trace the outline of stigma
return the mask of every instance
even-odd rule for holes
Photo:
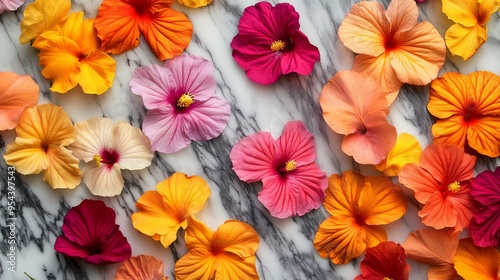
[[[457,193],[460,189],[461,187],[459,182],[455,181],[454,182],[449,184],[448,186],[448,190],[453,193]]]
[[[191,93],[187,92],[183,94],[182,94],[177,101],[176,106],[182,108],[186,108],[190,106],[195,100],[194,101],[195,96]]]
[[[277,40],[272,43],[270,47],[271,49],[272,50],[276,52],[277,51],[283,51],[285,49],[286,45],[286,43],[285,42],[281,40]]]

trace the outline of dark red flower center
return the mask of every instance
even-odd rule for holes
[[[384,47],[386,51],[391,51],[397,48],[397,43],[394,39],[392,35],[387,37],[386,37],[384,41]]]
[[[137,14],[141,16],[142,15],[146,13],[148,9],[150,4],[149,1],[141,0],[130,0],[129,3],[135,10]]]
[[[477,109],[475,103],[471,102],[473,103],[470,103],[463,108],[463,118],[465,122],[470,122],[475,120],[479,118],[479,113],[478,115]]]
[[[94,160],[96,164],[97,168],[98,167],[102,164],[106,164],[110,167],[111,167],[116,163],[118,163],[120,159],[120,155],[119,154],[116,150],[112,149],[104,149],[98,155],[94,155]]]

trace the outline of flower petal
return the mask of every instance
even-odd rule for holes
[[[101,39],[101,50],[114,54],[119,54],[134,48],[138,46],[140,42],[140,33],[139,24],[140,20],[133,6],[123,1],[104,0],[98,10],[94,25],[97,30],[98,37]]]
[[[467,132],[467,138],[469,146],[481,154],[494,158],[500,156],[500,118],[497,116],[484,116],[476,121],[469,124]]]
[[[80,68],[81,74],[79,83],[84,93],[91,94],[102,94],[112,86],[114,77],[115,77],[116,63],[112,57],[105,53],[98,50],[96,50],[89,53],[88,56],[81,60]]]
[[[400,218],[405,214],[407,201],[401,189],[392,183],[391,179],[383,176],[368,176],[366,177],[357,202],[357,211],[364,214],[364,223],[368,225],[381,225],[388,224]]]
[[[374,57],[381,55],[385,50],[384,42],[385,40],[385,33],[390,29],[390,24],[386,16],[384,8],[381,3],[373,1],[362,1],[362,2],[354,4],[349,12],[340,25],[338,32],[339,37],[346,47],[356,53],[363,54]]]
[[[80,81],[81,72],[79,59],[80,55],[80,48],[77,43],[67,38],[60,36],[53,38],[47,42],[47,46],[40,51],[39,56],[39,63],[44,67],[41,73],[46,78],[52,81],[52,85],[50,89],[53,91],[61,93],[65,93],[76,86]]]
[[[314,135],[308,131],[305,125],[302,121],[291,121],[286,124],[280,137],[275,141],[276,155],[277,159],[286,161],[289,160],[294,160],[298,167],[309,164],[314,162],[316,158],[316,149],[314,143]]]
[[[442,120],[438,120],[432,127],[432,132],[434,139],[434,143],[443,143],[451,145],[455,145],[460,147],[464,147],[467,142],[468,126],[464,124],[463,116],[453,116],[449,118]]]
[[[417,213],[421,217],[423,223],[436,229],[442,229],[446,227],[454,227],[456,231],[461,231],[468,223],[472,216],[472,212],[465,207],[461,207],[460,209],[456,209],[456,204],[451,203],[451,201],[443,196],[440,192],[436,192],[431,196],[422,209]],[[468,211],[469,218],[463,221],[459,218],[463,211]]]
[[[216,261],[216,259],[205,254],[194,251],[190,251],[175,263],[175,269],[174,267],[175,276],[177,280],[194,280],[215,279],[216,270],[214,262]]]
[[[26,109],[21,115],[19,124],[16,129],[17,138],[36,139],[41,141],[43,145],[67,146],[75,141],[75,130],[69,117],[66,113],[63,108],[51,103],[38,105],[33,108]]]
[[[71,5],[71,1],[67,0],[36,0],[36,1],[26,6],[24,13],[24,17],[21,23],[21,34],[19,39],[22,45],[32,40],[45,31],[52,29],[66,18],[70,10]]]
[[[472,99],[477,107],[477,111],[478,111],[485,115],[500,115],[500,88],[497,86],[500,82],[500,77],[494,73],[486,71],[478,71],[469,74],[465,76],[465,81],[472,86],[468,92],[473,94]]]
[[[159,109],[157,108],[168,106],[167,100],[170,92],[177,90],[180,86],[174,77],[171,69],[153,64],[154,65],[140,67],[136,68],[133,73],[130,84],[133,93],[142,97],[144,105],[147,109]],[[177,59],[175,58],[171,60]]]
[[[423,86],[428,84],[437,77],[439,71],[445,62],[446,52],[446,48],[443,40],[441,36],[431,23],[427,22],[422,22],[417,24],[414,28],[406,32],[396,33],[393,40],[396,42],[397,48],[392,51],[390,55],[391,59],[391,64],[399,80],[404,83]],[[412,1],[416,5],[414,1]]]
[[[399,182],[408,188],[415,192],[415,197],[420,203],[425,204],[435,193],[440,191],[439,183],[429,172],[424,169],[419,167],[416,163],[405,165],[402,170],[399,174]]]
[[[94,155],[99,155],[101,151],[111,143],[113,139],[112,134],[114,123],[113,119],[105,118],[93,117],[83,122],[75,123],[76,140],[70,147],[75,156],[86,162],[94,161]]]
[[[143,133],[150,139],[152,150],[158,151],[164,153],[174,153],[186,147],[191,143],[191,139],[187,136],[186,125],[183,115],[177,114],[175,112],[175,108],[167,106],[161,109],[157,109],[149,110],[143,121]]]
[[[37,174],[49,167],[50,161],[48,156],[43,149],[40,141],[36,139],[17,138],[16,141],[8,145],[6,149],[5,155],[3,156],[7,164],[14,166],[19,173],[24,174]]]
[[[432,81],[430,92],[430,97],[427,108],[432,115],[438,118],[444,119],[463,112],[463,106],[469,101],[469,97],[468,93],[476,92],[472,86],[468,76],[455,72],[449,72],[444,74],[440,77]]]
[[[46,153],[49,159],[50,163],[44,174],[43,180],[47,182],[53,189],[62,188],[67,188],[72,189],[79,185],[82,179],[80,170],[79,165],[79,160],[72,155],[71,151],[63,147],[58,147],[50,146]]]
[[[67,38],[72,40],[77,43],[80,47],[82,53],[86,55],[95,50],[99,49],[100,42],[95,29],[94,28],[94,20],[90,19],[84,20],[84,12],[77,12],[69,15],[62,25],[60,25],[59,35]]]
[[[23,76],[10,72],[0,72],[0,100],[2,100],[0,107],[0,131],[11,129],[15,128],[18,124],[21,113],[27,108],[33,107],[37,104],[39,95],[39,87],[31,77],[27,75]]]
[[[375,166],[377,170],[381,171],[386,176],[397,176],[401,170],[405,165],[410,163],[419,162],[422,151],[421,146],[418,141],[415,137],[407,133],[402,133],[397,137],[396,143],[387,156],[387,158],[380,163]]]
[[[479,5],[479,9],[478,13],[479,15],[478,20],[480,25],[486,25],[490,19],[492,15],[496,13],[500,7],[500,1],[495,0],[493,1],[484,0],[480,0],[478,1]]]
[[[131,247],[126,238],[117,226],[110,237],[107,242],[102,245],[102,252],[98,254],[94,254],[89,256],[90,257],[85,258],[85,262],[97,265],[109,264],[118,263],[130,258],[131,254]]]
[[[218,227],[217,231],[213,234],[212,241],[212,249],[217,251],[222,250],[228,253],[225,256],[231,255],[243,258],[254,256],[259,244],[259,237],[257,233],[249,224],[236,220],[226,220],[224,224]],[[222,278],[225,279],[234,279],[232,278]]]
[[[427,229],[415,231],[410,233],[403,246],[409,258],[431,266],[428,273],[428,279],[456,279],[457,274],[453,266],[453,259],[458,246],[458,232],[450,230],[436,230],[432,228],[427,228]]]
[[[455,55],[461,56],[465,60],[466,60],[473,56],[481,46],[481,45],[485,43],[487,39],[487,35],[488,31],[487,28],[480,25],[475,25],[471,27],[466,27],[460,24],[454,24],[446,31],[445,36],[446,44],[450,52]]]
[[[498,214],[500,210],[500,204],[497,203],[496,205],[492,205],[488,207],[483,207],[479,210],[474,213],[469,225],[468,224],[468,228],[470,236],[473,239],[475,246],[486,247],[490,246],[497,247],[500,242],[500,219],[498,218]]]
[[[197,254],[201,254],[205,255],[210,254],[210,250],[212,249],[213,231],[209,228],[202,222],[193,216],[189,216],[188,221],[189,226],[186,230],[186,245],[190,252]]]
[[[226,100],[217,96],[213,96],[205,101],[194,103],[190,106],[192,110],[184,116],[184,121],[186,126],[187,136],[191,139],[197,141],[203,141],[212,139],[218,136],[222,133],[228,122],[231,114],[231,109]]]
[[[470,192],[474,199],[483,205],[487,206],[492,205],[498,205],[500,202],[500,179],[499,181],[500,173],[500,168],[497,167],[494,172],[487,170],[482,172],[471,181],[471,188]]]
[[[256,260],[256,256],[255,255],[242,259],[232,254],[223,253],[218,259],[218,263],[217,272],[215,280],[236,279],[243,279],[256,280],[260,279],[257,273],[255,264]]]
[[[292,37],[293,45],[294,43],[293,50],[286,52],[284,52],[281,58],[281,70],[282,74],[297,73],[302,75],[306,75],[310,74],[313,70],[316,62],[320,61],[320,54],[318,48],[310,43],[307,37],[301,31],[297,30]]]
[[[206,6],[212,3],[213,0],[178,0],[179,3],[186,6],[190,8],[197,8],[201,7]]]
[[[405,280],[408,280],[410,269],[410,265],[406,263],[406,256],[405,251],[402,246],[391,241],[383,242],[372,248],[368,248],[364,258],[360,265],[361,275],[355,278],[355,280],[385,278]]]
[[[324,207],[332,216],[341,217],[349,217],[354,211],[354,206],[357,202],[361,188],[356,186],[363,186],[364,176],[353,170],[349,170],[344,172],[341,177],[339,174],[332,174],[328,179],[328,187],[324,201]]]
[[[464,26],[471,27],[478,23],[479,13],[479,2],[481,1],[475,0],[442,0],[442,10],[445,15],[451,20]]]
[[[234,145],[230,153],[230,158],[233,165],[233,169],[241,180],[251,183],[262,180],[262,179],[278,173],[274,168],[275,151],[274,140],[269,132],[258,132],[240,140],[239,142]]]
[[[152,51],[161,60],[166,60],[182,53],[187,47],[191,40],[193,29],[191,21],[182,13],[169,8],[164,8],[153,12],[152,18],[142,18],[141,20],[140,29]]]
[[[499,251],[493,247],[484,248],[475,246],[470,238],[465,239],[461,239],[456,253],[454,259],[455,268],[460,276],[466,279],[498,279],[500,256]]]
[[[119,122],[113,126],[112,137],[113,146],[117,151],[120,156],[119,163],[120,169],[139,170],[149,166],[153,157],[149,140],[139,128],[131,126],[129,123],[123,122]]]
[[[132,257],[124,261],[120,266],[116,272],[114,280],[128,280],[133,279],[137,280],[166,279],[166,275],[164,278],[164,268],[163,261],[159,260],[152,256],[142,255],[142,254],[136,257]]]
[[[88,162],[84,167],[82,171],[83,179],[85,184],[92,194],[99,196],[115,196],[120,194],[124,186],[123,178],[118,163],[111,166],[107,164],[102,164],[97,168],[95,162]]]
[[[299,204],[298,199],[299,194],[298,190],[299,186],[295,184],[289,184],[285,178],[283,178],[278,174],[269,176],[262,179],[263,183],[263,187],[259,193],[258,198],[269,211],[271,216],[279,218],[287,218],[296,215],[298,211],[297,206]]]
[[[390,54],[384,53],[376,57],[360,54],[355,57],[355,58],[352,70],[356,71],[361,72],[375,80],[380,86],[382,91],[386,94],[387,101],[390,105],[394,101],[398,94],[391,94],[397,91],[401,88],[402,83],[397,76],[396,72],[391,64],[391,58]]]
[[[399,32],[404,32],[408,31],[414,27],[417,23],[418,15],[418,9],[415,1],[401,0],[393,0],[389,5],[386,12],[387,18],[390,23],[391,29],[391,34],[395,34]]]

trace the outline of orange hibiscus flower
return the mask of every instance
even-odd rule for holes
[[[389,224],[405,214],[407,202],[400,188],[392,183],[389,178],[381,176],[373,176],[365,177],[354,170],[344,172],[342,176],[335,174],[329,178],[329,184],[324,202],[325,209],[332,215],[321,223],[314,239],[314,246],[322,258],[330,258],[334,264],[344,264],[361,255],[365,250],[387,240],[386,232],[381,225]]]
[[[459,232],[466,227],[472,217],[474,205],[473,199],[470,193],[470,180],[473,176],[473,169],[476,162],[476,158],[465,153],[463,148],[452,145],[438,144],[432,144],[423,151],[419,164],[414,163],[406,165],[399,174],[399,182],[415,192],[415,196],[416,200],[425,205],[418,213],[424,224],[439,229],[447,227],[452,227]]]
[[[465,279],[498,280],[500,277],[500,252],[494,247],[475,247],[471,238],[467,238],[459,240],[459,245],[454,258],[454,266],[458,274]]]
[[[189,19],[185,15],[170,8],[175,0],[104,0],[98,10],[94,25],[101,40],[101,50],[114,54],[119,54],[132,49],[138,46],[140,41],[140,34],[142,33],[153,52],[161,61],[172,57],[181,54],[190,42],[192,34],[192,25]]]
[[[249,225],[243,222],[235,220],[231,220],[227,221],[214,232],[201,222],[190,216],[189,221],[190,226],[186,231],[186,244],[189,250],[187,254],[177,261],[175,265],[175,275],[177,280],[234,279],[247,279],[245,280],[259,279],[255,265],[256,258],[255,253],[259,244],[259,237],[256,231]]]
[[[430,90],[430,98],[427,107],[430,113],[439,119],[431,128],[435,143],[445,143],[473,149],[479,153],[491,157],[500,157],[500,86],[500,77],[490,72],[481,71],[464,75],[453,72],[448,72],[432,82]]]
[[[428,22],[417,23],[418,9],[415,0],[392,0],[386,12],[381,3],[374,1],[362,1],[354,5],[342,23],[338,31],[339,37],[346,47],[358,54],[354,60],[353,70],[366,73],[379,82],[384,92],[397,92],[391,96],[393,101],[403,82],[415,85],[426,85],[436,78],[439,70],[444,63],[446,54],[445,42],[433,25]]]

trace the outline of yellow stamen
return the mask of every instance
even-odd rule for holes
[[[448,190],[453,193],[457,193],[460,189],[461,187],[459,182],[455,181],[454,182],[448,185]]]
[[[97,167],[99,167],[102,161],[102,159],[100,155],[94,155],[93,159],[94,159],[96,166]]]
[[[295,169],[296,167],[296,162],[294,160],[290,160],[286,162],[285,167],[285,171],[288,172],[289,172]]]
[[[285,49],[286,45],[286,43],[280,40],[277,40],[272,43],[270,48],[272,49],[270,50],[277,51],[283,51]]]
[[[178,100],[177,102],[177,106],[180,107],[185,108],[190,106],[194,101],[195,96],[192,94],[188,92],[182,94]]]
[[[384,277],[384,279],[382,280],[395,280],[392,278],[388,277]]]

